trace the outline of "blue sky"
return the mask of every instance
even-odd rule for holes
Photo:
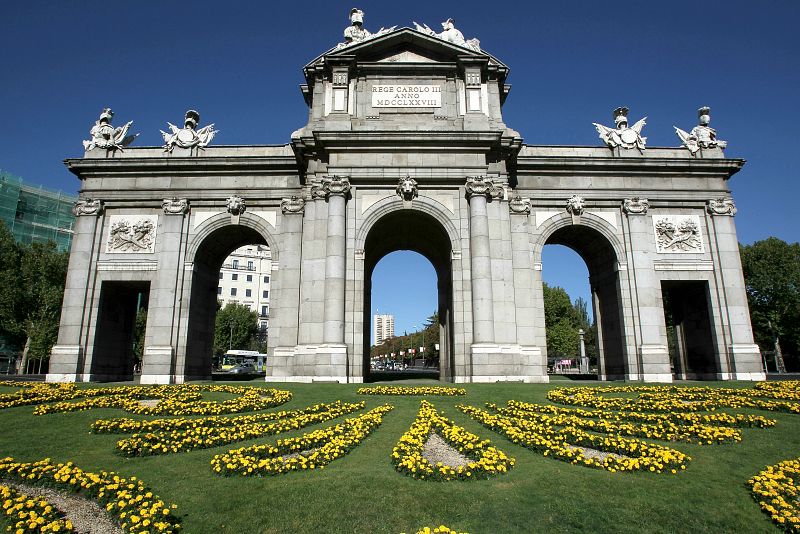
[[[466,38],[479,37],[484,48],[510,66],[512,91],[504,108],[505,121],[531,144],[599,145],[592,122],[609,123],[612,108],[627,104],[633,121],[647,115],[648,146],[677,146],[672,124],[688,130],[696,122],[696,108],[708,104],[720,138],[729,141],[728,156],[748,159],[748,164],[729,182],[739,211],[736,219],[740,242],[749,243],[773,235],[792,242],[800,238],[793,202],[800,197],[800,183],[794,155],[800,136],[800,40],[796,29],[800,14],[797,0],[640,2],[615,5],[593,1],[491,3],[466,1],[415,2],[367,2],[311,1],[275,4],[264,2],[97,2],[86,0],[9,2],[0,3],[0,76],[0,168],[20,176],[28,182],[75,193],[80,185],[60,162],[82,154],[81,143],[103,106],[114,108],[116,125],[133,119],[138,145],[157,145],[167,120],[178,124],[187,108],[200,110],[203,123],[214,122],[220,131],[214,144],[282,144],[307,118],[299,88],[302,66],[340,40],[350,8],[356,5],[366,11],[365,26],[373,32],[382,26],[411,26],[412,19],[438,29],[440,21],[452,16]],[[587,292],[585,268],[571,256],[549,251],[544,263],[545,280],[565,287],[574,298]],[[425,320],[436,300],[405,299],[406,285],[386,292],[386,300],[372,305],[396,313],[398,331]],[[383,268],[409,272],[402,262],[388,261],[377,266],[376,277]]]

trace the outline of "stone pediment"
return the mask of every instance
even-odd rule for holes
[[[306,70],[312,69],[337,58],[347,58],[359,63],[363,62],[422,63],[450,63],[469,58],[476,59],[482,59],[495,66],[506,68],[504,64],[489,54],[472,50],[420,32],[410,28],[402,28],[380,36],[355,44],[340,48],[334,48],[312,61],[306,66]]]

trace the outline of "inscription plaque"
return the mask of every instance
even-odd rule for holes
[[[441,85],[422,85],[411,84],[407,85],[373,85],[371,92],[373,108],[437,108],[441,107]]]

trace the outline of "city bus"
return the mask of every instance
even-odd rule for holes
[[[264,372],[266,365],[266,354],[257,351],[239,350],[234,349],[226,352],[222,357],[218,368],[222,371],[229,371],[236,366],[249,363],[255,367],[256,372]]]

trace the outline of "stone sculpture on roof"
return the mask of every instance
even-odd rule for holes
[[[113,111],[109,108],[104,108],[95,124],[90,131],[91,139],[83,141],[84,148],[88,151],[97,148],[111,150],[122,149],[130,144],[139,134],[127,135],[128,130],[134,121],[130,121],[122,127],[114,128],[110,122],[114,115]]]
[[[350,17],[351,25],[343,31],[345,42],[339,44],[336,48],[343,48],[347,46],[374,38],[392,31],[397,27],[395,26],[388,28],[382,28],[377,32],[373,34],[363,27],[364,12],[356,7],[350,10]]]
[[[593,123],[597,130],[600,138],[605,142],[608,147],[613,149],[619,147],[629,149],[637,148],[641,153],[645,148],[647,138],[642,136],[641,132],[646,123],[646,117],[639,120],[631,127],[628,126],[628,119],[627,117],[629,109],[626,107],[618,107],[613,112],[616,128],[610,128],[597,123]]]
[[[185,123],[183,129],[179,128],[171,123],[167,122],[170,133],[160,130],[165,143],[164,147],[166,152],[171,152],[176,146],[182,148],[192,148],[196,147],[203,148],[211,142],[218,130],[214,130],[214,123],[197,130],[195,129],[200,122],[200,116],[198,112],[194,110],[187,110],[185,117]]]
[[[699,124],[688,133],[680,128],[674,127],[677,135],[680,139],[683,145],[694,155],[701,149],[708,148],[718,148],[723,149],[727,147],[727,142],[718,140],[716,136],[716,129],[709,127],[710,119],[710,107],[705,106],[698,109],[698,116]]]
[[[429,35],[434,36],[447,42],[471,49],[476,52],[480,52],[480,41],[476,38],[466,40],[461,32],[456,28],[454,19],[450,18],[441,23],[444,31],[437,33],[425,24],[421,25],[413,21],[417,31]]]

